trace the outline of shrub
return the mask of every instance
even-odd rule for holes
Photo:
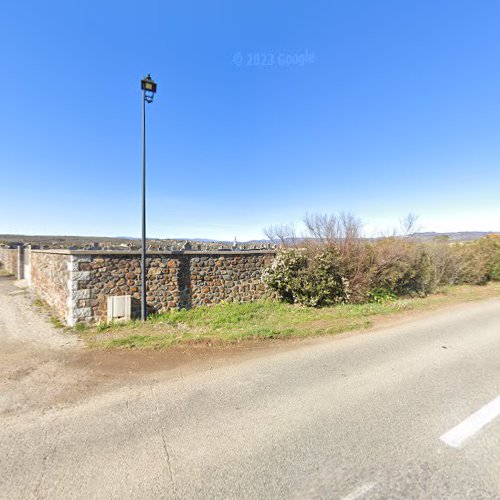
[[[454,249],[454,245],[450,244],[447,238],[440,238],[426,244],[426,249],[430,256],[434,270],[435,280],[437,285],[449,285],[457,283],[457,273],[459,262],[459,258],[456,251]]]
[[[384,297],[408,295],[425,295],[434,291],[437,285],[436,274],[430,254],[422,247],[393,239],[374,244],[364,244],[357,253],[354,261],[346,258],[334,244],[330,244],[304,249],[286,249],[279,252],[273,263],[263,274],[263,281],[277,294],[280,299],[290,303],[297,303],[314,307],[332,305],[349,302],[357,302],[376,301]],[[351,279],[356,283],[354,294]]]
[[[367,297],[368,301],[371,302],[381,304],[393,301],[397,299],[397,296],[392,292],[386,290],[380,289],[376,289],[368,292]]]
[[[271,266],[263,271],[262,278],[269,288],[277,292],[279,298],[284,301],[291,303],[295,302],[295,291],[300,286],[299,279],[301,272],[307,265],[307,261],[303,252],[293,249],[288,249],[278,253]]]
[[[496,234],[485,237],[479,240],[477,243],[478,248],[484,259],[487,276],[488,280],[500,281],[500,235]]]
[[[349,283],[346,277],[342,274],[341,263],[341,259],[339,254],[333,247],[327,247],[322,251],[315,253],[307,259],[308,265],[300,272],[299,286],[295,291],[295,301],[307,305],[315,307],[333,305],[341,303],[345,303],[349,301]]]
[[[263,280],[272,290],[276,291],[279,297],[286,302],[295,303],[316,307],[343,303],[349,300],[349,288],[347,279],[341,274],[339,266],[340,255],[333,249],[327,248],[322,251],[308,252],[295,249],[283,250],[278,254],[270,268],[266,269],[263,274]]]
[[[371,290],[385,290],[396,295],[425,295],[434,291],[437,285],[436,273],[432,259],[426,248],[413,242],[395,238],[385,238],[372,245],[373,258],[370,273],[370,284]]]
[[[452,284],[464,284],[483,285],[489,280],[488,275],[487,262],[484,253],[480,251],[480,247],[477,242],[455,245],[453,249],[456,256],[456,267]]]
[[[263,280],[283,301],[317,307],[347,302],[382,302],[400,296],[423,296],[435,292],[439,285],[470,284],[483,284],[490,280],[500,280],[500,235],[494,235],[474,242],[454,243],[447,238],[440,238],[431,242],[419,243],[410,236],[395,236],[369,240],[363,239],[360,234],[361,222],[350,214],[328,215],[307,215],[304,221],[307,231],[305,237],[299,238],[291,226],[269,228],[267,233],[284,247],[278,254],[271,267],[264,271]],[[415,221],[415,217],[409,219],[406,225],[409,229]]]

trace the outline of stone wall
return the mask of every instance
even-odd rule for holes
[[[16,248],[0,248],[0,262],[2,266],[8,273],[13,274],[17,279],[19,272],[19,250]]]
[[[30,285],[37,296],[48,304],[62,321],[72,325],[70,312],[72,308],[68,286],[71,255],[58,253],[53,253],[49,250],[31,250],[31,270]]]
[[[31,255],[31,285],[35,292],[52,307],[57,315],[68,324],[100,322],[107,319],[107,296],[131,295],[137,311],[140,302],[141,282],[141,257],[139,252],[72,251],[68,250],[32,250]],[[172,309],[189,308],[202,305],[214,304],[224,301],[252,301],[263,297],[266,291],[261,279],[262,269],[274,259],[274,252],[264,251],[229,251],[211,252],[186,251],[147,253],[147,303],[148,313],[161,313]]]

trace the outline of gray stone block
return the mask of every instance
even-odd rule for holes
[[[91,318],[92,316],[92,308],[90,307],[85,307],[83,308],[75,308],[73,311],[73,316],[74,320]]]

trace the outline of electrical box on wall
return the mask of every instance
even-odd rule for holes
[[[126,321],[131,319],[132,311],[132,301],[130,295],[124,295],[122,296],[111,296],[107,297],[107,318],[108,322],[115,321]]]

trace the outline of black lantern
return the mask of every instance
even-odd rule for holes
[[[152,102],[157,89],[157,85],[152,79],[149,73],[145,78],[141,80],[141,89],[143,90],[144,94],[144,98],[148,103]]]

